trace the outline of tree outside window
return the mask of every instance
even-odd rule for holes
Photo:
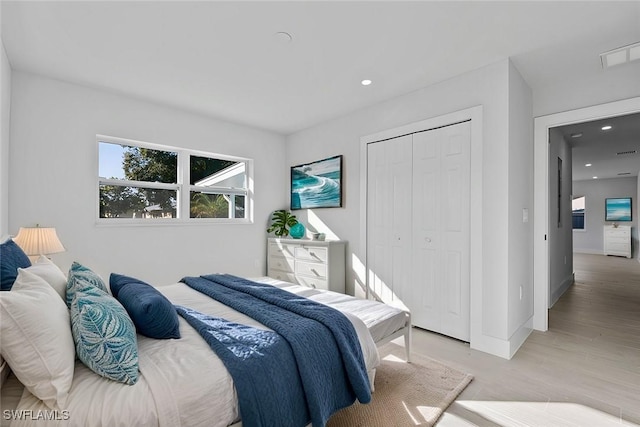
[[[99,219],[146,219],[207,218],[246,219],[246,199],[248,195],[248,160],[154,145],[107,137],[98,137],[99,159]]]

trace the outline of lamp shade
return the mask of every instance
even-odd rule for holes
[[[17,236],[13,239],[23,250],[28,256],[42,255],[46,255],[55,253],[64,252],[65,250],[57,235],[55,228],[40,227],[26,228],[21,227]]]

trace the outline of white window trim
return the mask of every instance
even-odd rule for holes
[[[142,226],[188,226],[208,224],[253,224],[254,198],[253,159],[159,144],[98,134],[96,138],[96,161],[95,165],[96,177],[95,195],[96,199],[95,206],[96,225],[101,227]],[[115,179],[99,178],[99,146],[100,142],[139,147],[156,150],[176,152],[178,156],[177,173],[177,184]],[[100,185],[109,185],[128,186],[161,189],[176,190],[178,195],[176,211],[179,218],[146,218],[100,218]],[[247,182],[247,188],[211,187],[202,187],[190,185],[190,169],[189,156],[208,157],[225,160],[230,160],[244,163]],[[190,218],[190,193],[193,191],[212,194],[222,194],[245,195],[245,218]]]

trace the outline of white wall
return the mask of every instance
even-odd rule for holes
[[[574,252],[603,254],[603,226],[612,223],[605,221],[605,199],[615,197],[632,197],[632,222],[619,224],[632,226],[632,244],[633,252],[638,253],[638,200],[637,196],[638,190],[638,179],[635,177],[573,181],[573,191],[576,196],[586,196],[585,219],[585,231],[577,230],[573,231]]]
[[[588,78],[572,79],[561,82],[555,85],[546,85],[537,89],[534,95],[534,117],[546,115],[629,98],[640,96],[640,62],[636,62],[622,65],[603,70],[598,74]],[[599,58],[595,57],[593,61],[593,66],[598,66]]]
[[[12,71],[10,65],[1,37],[0,38],[0,139],[0,239],[9,234],[8,210],[9,202],[8,189],[9,177],[9,155],[10,121],[11,79]]]
[[[524,117],[531,104],[530,95],[523,82],[517,78],[510,82],[510,74],[517,72],[507,59],[499,62],[411,93],[350,114],[292,135],[287,138],[287,162],[290,166],[340,154],[344,155],[344,207],[340,209],[318,209],[311,211],[295,211],[309,225],[332,236],[348,241],[347,292],[362,295],[364,248],[360,247],[360,193],[365,190],[360,187],[360,137],[478,105],[483,105],[482,211],[472,213],[482,216],[482,289],[471,291],[479,296],[472,300],[472,322],[478,333],[471,338],[471,346],[508,358],[512,350],[509,319],[513,316],[516,323],[528,315],[520,313],[522,306],[509,306],[509,263],[528,266],[522,275],[530,277],[531,254],[527,251],[509,256],[509,224],[521,223],[522,209],[531,201],[531,186],[530,177],[533,159],[525,155],[531,151],[530,115]],[[525,228],[517,234],[524,239],[524,246],[530,245],[530,232]],[[518,179],[511,190],[519,197],[510,202],[509,177]],[[510,171],[508,165],[511,148],[517,166]],[[519,105],[510,115],[509,101],[518,101]]]
[[[284,138],[276,134],[205,117],[115,94],[14,71],[12,83],[11,147],[10,158],[11,165],[9,192],[9,232],[14,235],[21,226],[55,226],[67,252],[53,255],[52,259],[64,269],[74,260],[82,261],[106,278],[111,271],[129,274],[155,284],[172,283],[186,275],[220,272],[248,275],[265,274],[266,227],[271,211],[286,206],[287,168],[284,159]],[[142,226],[96,226],[97,156],[96,134],[107,135],[251,158],[255,159],[255,223],[250,225],[204,225]]]
[[[520,332],[528,335],[532,328],[533,304],[533,160],[533,140],[532,95],[531,90],[514,66],[510,62],[509,83],[509,147],[508,174],[509,228],[508,233],[509,245],[508,302],[509,312],[507,337]]]
[[[572,155],[571,148],[557,128],[552,128],[549,132],[549,208],[550,215],[549,222],[549,241],[550,263],[549,267],[550,273],[549,308],[553,305],[558,299],[573,283],[572,231],[571,196],[572,192]],[[562,158],[562,194],[560,220],[560,226],[558,222],[558,158]]]

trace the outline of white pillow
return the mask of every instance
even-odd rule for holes
[[[63,409],[72,383],[75,359],[75,349],[70,326],[70,317],[66,306],[54,289],[41,278],[24,269],[20,269],[17,278],[11,291],[0,292],[0,347],[2,355],[20,382],[35,396],[40,399],[51,409]]]
[[[61,297],[66,302],[66,294],[67,278],[57,265],[53,263],[50,259],[43,255],[41,255],[31,266],[26,268],[27,271],[36,275],[45,280]]]

